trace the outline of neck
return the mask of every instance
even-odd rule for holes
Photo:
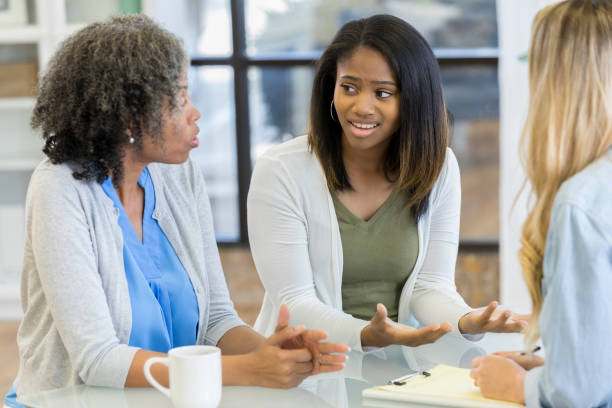
[[[140,192],[140,187],[138,184],[138,180],[143,170],[147,165],[149,164],[138,159],[134,154],[130,148],[126,148],[122,164],[123,164],[123,178],[119,187],[115,187],[118,196],[124,206],[125,206],[127,202],[138,196]],[[111,173],[111,179],[114,177]]]
[[[352,148],[342,137],[342,155],[345,167],[347,172],[356,171],[361,173],[378,174],[384,174],[384,158],[388,143],[381,144],[366,150]]]

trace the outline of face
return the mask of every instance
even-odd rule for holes
[[[163,120],[161,134],[161,143],[152,139],[151,137],[147,137],[143,140],[142,153],[146,162],[158,162],[176,164],[185,162],[188,158],[190,150],[199,146],[199,140],[197,136],[199,131],[196,121],[200,118],[200,114],[189,98],[186,73],[184,71],[179,80],[180,89],[177,97],[175,110],[170,111],[169,104],[166,100],[162,109]]]
[[[385,149],[389,142],[391,136],[399,127],[400,97],[400,90],[393,71],[382,54],[375,50],[367,47],[359,47],[347,58],[339,60],[337,64],[337,73],[334,94],[334,104],[338,119],[342,128],[343,146],[361,150],[378,149]]]

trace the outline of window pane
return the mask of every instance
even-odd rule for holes
[[[119,12],[119,0],[100,1],[94,2],[82,0],[65,0],[66,12],[66,19],[68,23],[88,23],[105,19]]]
[[[247,45],[249,54],[256,54],[268,52],[321,50],[330,42],[337,31],[343,24],[351,20],[381,13],[393,14],[409,22],[424,35],[432,47],[497,47],[496,9],[494,0],[344,0],[338,1],[312,0],[246,0]]]
[[[237,173],[233,71],[228,67],[191,67],[189,74],[189,91],[193,103],[201,113],[201,118],[198,123],[200,130],[200,146],[191,152],[191,156],[201,167],[207,184],[207,188],[212,207],[215,230],[218,241],[238,241],[240,232],[239,226]]]
[[[232,48],[230,0],[177,0],[173,1],[157,1],[154,18],[167,29],[183,39],[185,48],[191,57],[204,56],[230,56]]]
[[[272,145],[305,134],[307,121],[308,109],[314,72],[312,67],[299,67],[297,68],[251,68],[248,73],[249,87],[250,120],[251,138],[251,157],[254,164],[257,157]]]
[[[497,68],[489,66],[468,66],[466,67],[443,67],[441,71],[448,108],[454,117],[454,129],[450,145],[457,157],[461,171],[462,191],[461,238],[498,238],[499,206],[499,98],[497,75]]]

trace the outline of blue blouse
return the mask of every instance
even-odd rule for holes
[[[125,270],[129,290],[132,313],[132,326],[129,345],[149,350],[167,353],[171,348],[195,344],[196,340],[199,311],[196,297],[189,277],[174,249],[153,215],[155,207],[155,193],[152,179],[146,167],[138,178],[138,184],[143,188],[145,197],[144,202],[142,233],[143,240],[141,243],[131,224],[110,178],[106,179],[101,185],[104,192],[113,202],[119,213],[118,222],[123,234],[124,243],[123,250]]]
[[[153,216],[155,205],[155,194],[153,181],[146,167],[138,178],[138,184],[143,188],[145,197],[142,231],[143,242],[140,241],[129,220],[110,178],[106,179],[100,186],[119,211],[118,222],[122,232],[124,242],[123,251],[125,271],[128,284],[132,314],[132,324],[129,345],[149,350],[167,353],[171,348],[196,344],[199,310],[192,284],[184,267],[171,244]],[[13,386],[5,397],[4,403],[9,407],[20,408],[24,406],[16,401],[17,396]]]

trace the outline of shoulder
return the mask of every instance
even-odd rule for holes
[[[269,149],[257,159],[254,171],[254,178],[261,179],[259,178],[273,176],[279,178],[288,178],[305,181],[314,179],[318,180],[323,173],[316,155],[310,151],[308,143],[307,136],[301,136],[280,144]]]
[[[277,145],[272,147],[267,150],[258,158],[257,162],[262,161],[271,160],[269,161],[291,162],[295,160],[302,161],[310,161],[314,156],[310,151],[308,144],[307,136],[303,135]]]
[[[150,163],[148,167],[155,186],[159,186],[160,183],[163,184],[164,188],[169,190],[170,194],[187,191],[196,192],[200,189],[204,188],[205,183],[201,169],[195,161],[190,158],[185,162],[180,164]]]
[[[30,181],[28,194],[30,197],[43,196],[65,196],[73,194],[80,190],[85,190],[91,187],[95,181],[78,180],[72,175],[77,170],[76,165],[68,163],[54,164],[46,157],[37,167],[33,173]]]
[[[460,195],[460,173],[458,163],[455,155],[451,148],[447,146],[445,161],[438,177],[432,189],[430,200],[435,202],[440,198],[448,195],[449,191]]]
[[[612,175],[612,151],[608,151],[604,155],[564,182],[557,193],[553,207],[553,212],[561,207],[568,206],[579,210],[583,212],[593,219],[599,221],[612,225],[612,211],[610,211],[612,203],[612,183],[609,182]]]
[[[454,177],[459,176],[459,168],[457,160],[455,155],[451,148],[447,146],[446,152],[446,156],[442,171],[441,172],[441,176],[450,177]]]

